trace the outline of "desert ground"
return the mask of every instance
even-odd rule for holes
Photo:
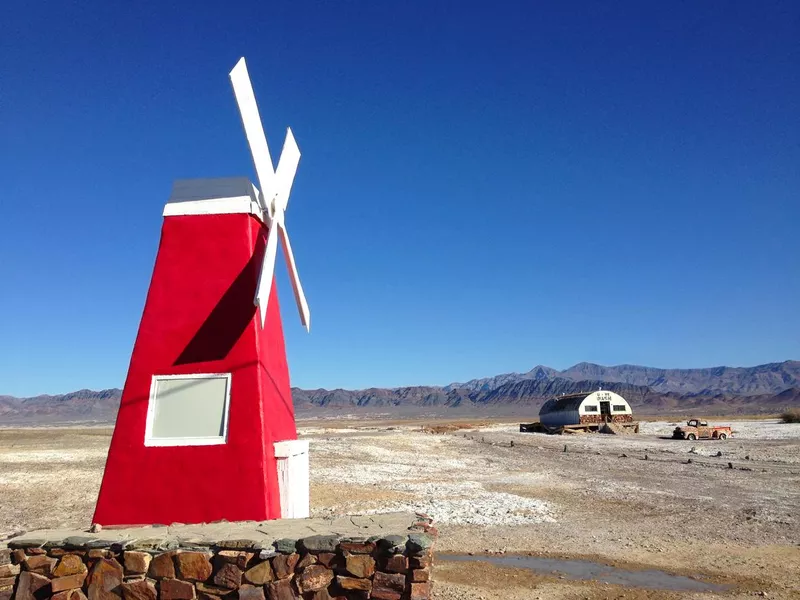
[[[311,506],[313,515],[418,510],[435,517],[440,533],[434,570],[435,596],[441,599],[743,598],[747,597],[800,598],[800,425],[785,425],[769,419],[735,420],[713,419],[716,424],[732,424],[735,435],[726,441],[678,441],[667,439],[676,421],[643,420],[640,434],[617,436],[599,434],[555,436],[519,432],[518,421],[474,420],[468,423],[372,420],[310,420],[300,421],[297,433],[311,442]],[[0,539],[19,531],[50,527],[89,527],[112,428],[75,426],[46,428],[0,428]],[[526,570],[517,559],[527,556],[566,560],[584,560],[638,574],[642,584],[611,583],[601,569],[577,579],[554,561],[548,569]],[[680,591],[663,584],[655,570],[719,586],[713,591]]]

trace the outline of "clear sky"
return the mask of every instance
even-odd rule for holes
[[[281,256],[277,274],[293,386],[328,388],[441,384],[546,364],[561,369],[580,361],[674,367],[757,364],[800,357],[800,4],[796,2],[728,2],[311,2],[24,2],[11,0],[0,19],[0,394],[26,395],[123,385],[155,257],[165,203],[175,178],[255,175],[227,74],[245,55],[275,159],[286,127],[291,125],[303,153],[286,220],[313,316],[310,335],[300,325]]]

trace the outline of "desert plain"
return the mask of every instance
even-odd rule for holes
[[[519,419],[432,419],[353,418],[299,420],[298,435],[311,443],[311,516],[417,510],[433,516],[439,530],[433,575],[435,598],[452,600],[505,599],[698,598],[800,598],[800,425],[782,424],[775,419],[714,419],[714,424],[731,424],[735,437],[724,441],[679,441],[668,438],[677,421],[643,419],[639,434],[620,436],[594,434],[554,436],[519,432]],[[112,432],[111,426],[0,428],[0,539],[43,527],[89,527]],[[669,581],[697,581],[697,590],[680,589]],[[634,583],[614,579],[618,572],[633,574]],[[525,567],[526,556],[538,561],[534,570]]]

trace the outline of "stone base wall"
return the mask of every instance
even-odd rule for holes
[[[117,543],[78,537],[57,542],[37,540],[9,541],[6,548],[0,548],[0,600],[296,600],[363,600],[371,598],[386,600],[428,600],[431,596],[431,571],[433,564],[433,546],[437,533],[429,518],[421,516],[409,533],[362,538],[316,535],[297,540],[282,539],[265,548],[246,540],[228,540],[201,547],[179,545],[175,548],[149,547],[148,540]]]

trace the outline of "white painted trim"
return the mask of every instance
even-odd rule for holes
[[[281,518],[308,518],[310,513],[310,483],[309,444],[307,440],[287,440],[273,443],[276,458],[279,487],[281,514]]]
[[[201,374],[159,375],[152,375],[148,405],[144,443],[145,447],[185,446],[220,445],[227,443],[228,426],[230,403],[231,381],[232,377],[231,373],[205,373]],[[223,414],[223,436],[171,438],[152,438],[152,432],[155,408],[156,383],[160,380],[179,379],[211,379],[215,378],[226,378],[226,390]]]
[[[237,196],[239,197],[218,198],[172,202],[165,204],[162,216],[204,215],[219,214],[252,214],[261,220],[262,212],[257,202],[253,201],[250,196]]]
[[[286,458],[300,454],[307,453],[309,452],[309,440],[286,440],[284,441],[276,442],[273,444],[276,458]]]

